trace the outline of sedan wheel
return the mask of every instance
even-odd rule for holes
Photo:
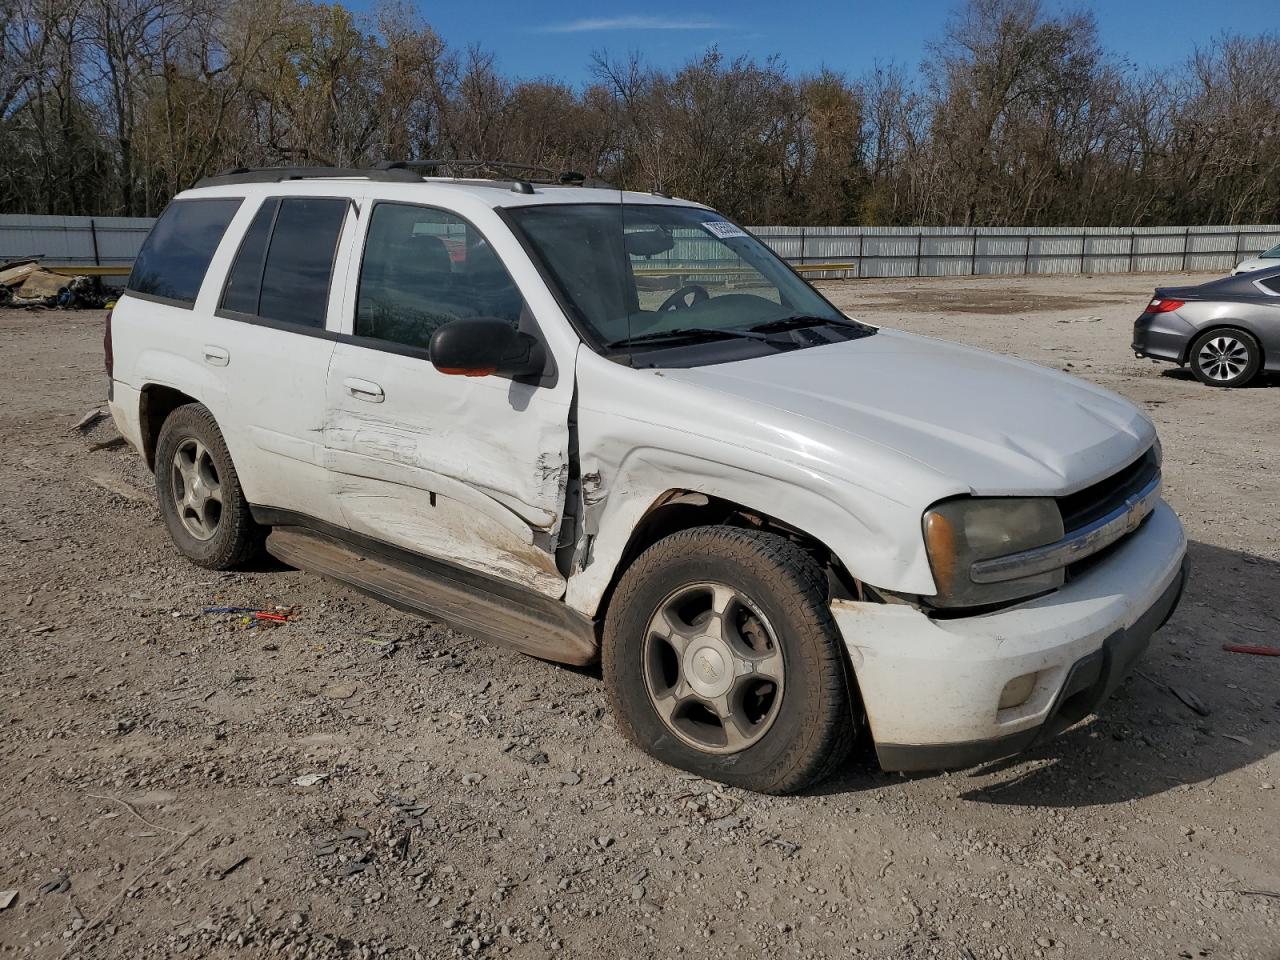
[[[1212,379],[1223,381],[1234,379],[1244,370],[1249,358],[1247,348],[1237,339],[1231,336],[1221,335],[1213,338],[1203,345],[1199,353],[1200,365]]]
[[[1242,386],[1253,378],[1261,364],[1261,354],[1256,340],[1245,331],[1232,328],[1226,328],[1208,332],[1197,339],[1191,349],[1191,367],[1197,378],[1208,385],[1226,387]]]

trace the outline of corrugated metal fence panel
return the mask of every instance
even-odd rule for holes
[[[1208,225],[1195,227],[1029,228],[867,227],[751,227],[752,232],[793,263],[813,268],[827,262],[841,267],[830,271],[805,270],[809,278],[998,275],[1199,271],[1228,271],[1235,263],[1280,242],[1280,225],[1232,227]]]
[[[4,215],[0,217],[0,261],[37,257],[47,261],[74,264],[130,265],[154,222],[153,218]]]
[[[749,228],[783,257],[800,266],[839,265],[831,271],[805,271],[810,278],[949,276],[1198,271],[1228,271],[1237,262],[1280,242],[1280,225],[1232,227],[1228,226],[1105,228],[801,227],[765,226]],[[111,265],[132,263],[154,220],[148,218],[0,215],[0,261],[36,256],[60,262]],[[714,241],[681,237],[674,249],[649,261],[654,266],[715,268],[722,250]]]

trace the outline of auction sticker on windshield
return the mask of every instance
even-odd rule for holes
[[[709,232],[720,239],[725,239],[737,237],[743,237],[748,235],[741,228],[729,222],[723,221],[707,221],[699,224]]]

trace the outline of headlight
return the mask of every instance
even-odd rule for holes
[[[959,498],[938,504],[925,513],[923,523],[925,543],[938,592],[932,602],[939,607],[969,607],[1009,601],[1055,589],[1064,582],[1066,572],[1062,569],[994,583],[977,583],[970,577],[974,562],[1008,555],[1057,542],[1065,536],[1062,518],[1056,501],[1050,498],[1010,498]]]

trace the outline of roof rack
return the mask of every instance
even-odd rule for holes
[[[362,178],[377,181],[402,182],[421,182],[421,176],[406,168],[349,168],[318,166],[279,166],[255,168],[236,167],[219,174],[201,178],[194,187],[205,187],[230,184],[259,183],[270,183],[309,179]]]
[[[237,167],[201,179],[193,186],[198,187],[253,183],[277,183],[295,180],[349,178],[361,178],[373,181],[420,183],[424,176],[436,175],[441,168],[493,173],[512,179],[512,191],[519,193],[532,193],[534,184],[612,188],[607,182],[573,171],[556,172],[546,167],[500,161],[457,159],[415,160],[383,161],[373,168],[351,168],[324,166]]]
[[[414,160],[385,161],[377,165],[379,170],[388,171],[402,170],[423,171],[425,175],[433,175],[443,167],[464,170],[485,171],[511,177],[514,181],[513,190],[524,193],[532,192],[532,184],[610,187],[604,181],[573,171],[555,171],[548,167],[503,161],[464,159],[424,159]]]

